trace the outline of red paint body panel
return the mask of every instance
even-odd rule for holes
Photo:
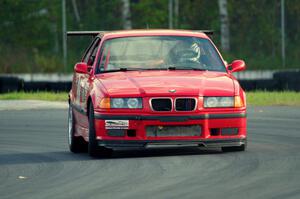
[[[164,30],[166,29],[160,30],[151,30],[145,29],[147,30],[127,30],[112,32],[108,33],[104,35],[103,40],[111,39],[116,38],[125,37],[129,37],[148,36],[180,36],[197,37],[209,39],[209,37],[204,33],[195,31],[183,30]]]
[[[219,72],[201,71],[163,71],[135,71],[125,72],[107,73],[96,76],[102,83],[106,90],[108,95],[116,97],[123,97],[124,95],[137,96],[172,96],[172,93],[168,93],[168,89],[176,89],[176,96],[188,96],[192,95],[201,96],[232,96],[234,93],[234,86],[233,81],[228,74]]]
[[[75,124],[75,136],[81,136],[88,142],[88,122],[87,111],[88,103],[93,103],[95,110],[95,114],[113,116],[129,116],[133,115],[154,116],[192,116],[214,114],[226,114],[231,113],[246,114],[246,98],[243,90],[236,79],[227,68],[224,72],[184,70],[167,70],[145,71],[124,71],[98,74],[94,74],[97,61],[94,62],[92,71],[88,74],[74,73],[72,88],[69,95],[70,102],[76,110],[74,112]],[[130,137],[126,135],[123,137],[113,137],[108,135],[105,126],[105,120],[101,119],[95,119],[96,137],[99,140],[176,140],[221,139],[246,139],[247,135],[246,125],[247,127],[246,117],[207,119],[196,119],[178,122],[163,122],[159,120],[129,120],[129,129],[136,131],[136,136]],[[104,34],[99,45],[95,59],[98,60],[102,57],[100,50],[103,43],[107,40],[122,37],[155,36],[183,36],[204,38],[210,40],[204,33],[200,33],[189,31],[165,30],[141,30],[139,31],[121,31]],[[186,112],[153,112],[149,102],[152,97],[169,97],[173,99],[177,97],[192,97],[198,100],[196,111]],[[181,125],[192,125],[197,124],[201,126],[202,130],[201,136],[181,136],[159,137],[146,137],[145,127],[151,125],[158,126]],[[100,101],[105,97],[141,97],[143,101],[143,109],[102,109],[99,107]],[[245,106],[238,108],[203,108],[203,96],[240,96]],[[220,135],[214,136],[210,133],[210,128],[238,128],[238,135],[224,136]],[[170,89],[176,89],[176,93],[169,92]],[[225,63],[217,49],[216,50],[224,64]]]
[[[129,130],[136,130],[137,136],[135,137],[129,137],[127,136],[121,138],[124,140],[148,140],[146,139],[153,140],[180,140],[185,139],[183,140],[204,139],[222,139],[239,138],[243,139],[247,137],[246,126],[246,118],[233,118],[235,119],[229,118],[231,119],[214,119],[192,120],[184,122],[163,122],[156,120],[144,120],[146,121],[130,120],[129,123]],[[153,125],[156,126],[189,125],[194,125],[196,124],[202,126],[202,132],[201,136],[187,136],[181,137],[183,136],[157,137],[152,137],[150,138],[146,136],[145,127]],[[109,140],[120,140],[120,137],[112,137],[107,135],[107,131],[104,126],[104,120],[96,120],[95,123],[97,131],[97,135],[98,139]],[[238,128],[239,130],[238,135],[230,136],[224,136],[220,135],[216,136],[211,136],[209,130],[211,128]]]

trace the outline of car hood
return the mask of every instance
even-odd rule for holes
[[[201,71],[128,71],[126,72],[114,72],[97,75],[97,79],[99,80],[109,96],[121,97],[128,96],[204,96],[234,96],[234,87],[233,80],[229,74],[223,72]]]

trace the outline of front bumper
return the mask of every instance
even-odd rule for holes
[[[204,139],[200,140],[99,140],[97,145],[109,148],[121,148],[123,147],[128,148],[132,147],[137,148],[143,148],[162,147],[177,147],[181,146],[188,147],[195,146],[213,148],[221,147],[236,146],[240,146],[246,144],[246,139],[212,139],[210,140]]]
[[[239,112],[207,113],[191,115],[128,115],[95,113],[95,119],[96,137],[99,146],[103,146],[109,148],[130,147],[145,148],[171,146],[193,146],[216,147],[240,146],[246,143],[247,134],[246,127],[247,123],[245,110]],[[178,133],[171,136],[160,134],[160,136],[152,134],[147,131],[148,127],[160,127],[164,129],[165,126],[183,127],[190,126],[194,126],[199,125],[201,129],[199,134],[184,133]],[[128,128],[124,129],[124,134],[115,136],[111,136],[105,126],[105,120],[123,120],[128,121]],[[237,131],[233,134],[222,134],[223,129],[234,129]],[[166,133],[170,133],[170,131],[165,131]],[[134,132],[134,137],[131,133]]]

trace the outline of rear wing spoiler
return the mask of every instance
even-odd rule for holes
[[[67,36],[92,36],[94,37],[98,35],[98,34],[102,34],[108,31],[67,31]]]
[[[108,31],[68,31],[67,34],[67,36],[92,36],[94,37],[98,35],[99,34],[103,34],[107,32],[110,32]],[[199,32],[204,33],[209,36],[212,36],[214,32],[213,30],[191,30],[194,32]]]
[[[192,30],[195,32],[199,32],[204,33],[209,36],[211,36],[215,33],[214,32],[213,30]]]

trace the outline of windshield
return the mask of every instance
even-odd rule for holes
[[[97,69],[98,72],[125,70],[161,70],[170,69],[191,70],[189,69],[198,70],[220,71],[225,72],[225,67],[214,47],[208,39],[193,37],[169,36],[148,36],[146,37],[132,37],[118,38],[107,40],[102,47],[99,63]]]

